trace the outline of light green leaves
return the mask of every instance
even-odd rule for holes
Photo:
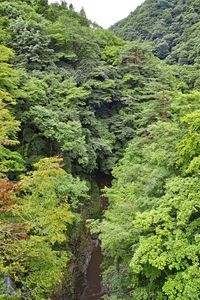
[[[141,275],[146,282],[146,289],[153,283],[152,289],[155,289],[155,292],[160,291],[170,299],[194,299],[198,298],[199,288],[198,280],[192,281],[192,278],[189,279],[192,269],[195,270],[196,278],[200,277],[199,268],[199,249],[200,245],[197,236],[200,225],[199,213],[200,211],[200,204],[199,178],[174,178],[167,186],[165,196],[160,200],[160,204],[157,209],[139,214],[133,224],[140,232],[140,240],[139,245],[134,254],[130,265],[133,275],[133,281],[134,287],[142,286],[138,279]],[[190,294],[191,284],[193,284],[194,294]],[[133,287],[133,295],[137,295]],[[155,272],[157,272],[157,276],[155,278]]]

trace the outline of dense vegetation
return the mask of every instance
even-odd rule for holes
[[[133,140],[129,145],[122,160],[114,169],[113,174],[116,178],[112,187],[106,191],[110,201],[110,206],[101,225],[101,237],[105,254],[106,271],[105,275],[106,281],[112,286],[114,294],[118,295],[119,299],[199,299],[200,294],[199,283],[199,251],[200,247],[199,240],[199,216],[200,212],[199,195],[199,110],[193,111],[194,107],[199,108],[200,92],[194,92],[185,96],[180,94],[171,107],[171,112],[175,110],[176,114],[166,122],[160,121],[148,126],[146,134]],[[182,116],[182,109],[185,103],[187,112],[186,116]]]
[[[103,273],[104,281],[111,293],[110,299],[117,300],[146,299],[193,300],[200,299],[200,282],[199,260],[200,238],[199,234],[200,222],[200,170],[200,118],[199,103],[200,99],[199,60],[199,41],[197,33],[192,34],[192,29],[199,29],[198,1],[184,1],[184,6],[174,1],[170,1],[171,15],[176,11],[176,18],[171,18],[171,26],[160,27],[159,19],[164,22],[167,18],[163,13],[163,8],[168,8],[166,1],[148,1],[133,14],[143,14],[143,26],[137,25],[141,32],[135,31],[133,39],[154,40],[150,35],[148,22],[153,23],[165,41],[166,35],[183,33],[173,46],[165,57],[154,56],[155,47],[140,41],[125,42],[111,32],[103,29],[87,20],[84,11],[77,13],[65,3],[48,5],[48,0],[5,0],[0,3],[0,190],[0,299],[23,299],[42,300],[53,299],[64,283],[67,294],[72,300],[74,292],[74,273],[81,236],[87,223],[95,233],[100,235],[104,256]],[[103,191],[110,202],[102,221],[98,220],[100,213],[96,176],[110,174],[114,177],[112,186]],[[190,60],[181,61],[179,53],[188,50]],[[169,66],[158,58],[182,65]],[[144,23],[144,18],[152,8],[152,13]],[[155,15],[159,23],[153,22]]]
[[[147,0],[126,18],[113,25],[111,28],[115,33],[124,39],[131,40],[152,41],[154,44],[154,53],[160,58],[171,64],[190,64],[199,63],[200,56],[199,49],[200,19],[199,21],[200,9],[200,5],[199,0],[173,0],[169,1],[165,0]]]

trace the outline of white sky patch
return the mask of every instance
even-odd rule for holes
[[[68,6],[71,2],[75,8],[76,11],[80,11],[81,7],[84,7],[87,16],[90,20],[94,21],[101,26],[105,28],[107,28],[115,23],[129,15],[130,12],[135,10],[137,6],[138,6],[145,1],[143,0],[89,0],[67,0]],[[60,0],[49,0],[49,3],[58,2],[60,2]]]

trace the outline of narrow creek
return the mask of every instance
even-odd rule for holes
[[[92,239],[92,248],[91,257],[89,263],[87,267],[85,282],[85,286],[78,300],[100,300],[106,294],[106,290],[104,286],[103,285],[101,271],[101,265],[103,261],[103,257],[101,249],[101,244],[97,237],[96,239]],[[108,175],[103,174],[98,174],[96,177],[96,181],[100,190],[107,186],[108,187],[111,185],[112,177]],[[101,211],[101,215],[103,212],[106,208],[108,204],[107,199],[104,197],[100,196],[99,200],[102,208]]]
[[[94,240],[93,241],[93,250],[91,256],[91,257],[87,270],[86,282],[86,286],[80,298],[80,300],[97,300],[101,299],[102,296],[105,295],[105,291],[102,284],[101,271],[101,264],[103,259],[101,251],[100,243],[98,239]]]

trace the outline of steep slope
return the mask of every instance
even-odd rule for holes
[[[153,41],[155,45],[155,53],[160,58],[171,64],[177,63],[182,64],[188,64],[199,63],[199,50],[200,44],[199,40],[200,28],[200,4],[199,0],[174,0],[170,1],[162,0],[147,0],[127,17],[112,26],[111,30],[121,37],[127,40],[132,40]]]

